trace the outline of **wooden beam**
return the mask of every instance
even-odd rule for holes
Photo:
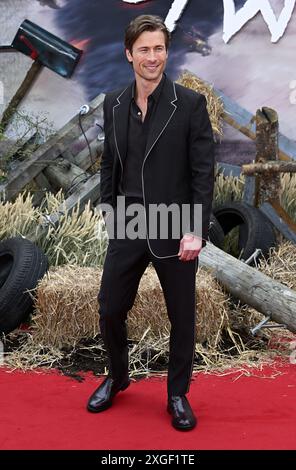
[[[291,332],[296,332],[296,292],[246,264],[221,250],[209,242],[199,255],[200,265],[208,269],[215,278],[236,298],[254,308],[265,315],[270,316],[272,321],[285,324]]]
[[[213,90],[217,96],[221,98],[224,106],[224,112],[223,117],[224,121],[254,141],[256,137],[255,116],[230,98],[225,95],[221,90],[213,87]],[[279,133],[278,141],[279,145],[279,160],[296,160],[296,142]]]
[[[3,188],[5,192],[6,199],[13,200],[21,190],[47,166],[48,162],[52,161],[62,154],[72,143],[74,139],[80,135],[81,131],[78,121],[78,115],[76,115],[56,134],[38,148],[32,155],[29,160],[22,163],[10,176],[7,182]],[[84,118],[84,127],[86,131],[93,124],[94,118],[101,118],[102,114],[102,105],[105,95],[101,94],[90,103],[90,112]]]
[[[90,146],[94,162],[92,162],[91,157],[88,146],[86,147],[76,155],[75,155],[74,159],[76,164],[77,165],[83,169],[87,170],[94,165],[92,164],[95,163],[95,167],[98,163],[99,157],[102,154],[103,150],[104,143],[100,142],[96,139],[91,142],[90,141]]]
[[[288,240],[296,244],[296,225],[287,212],[283,208],[278,201],[266,201],[259,208],[271,222],[282,235]]]
[[[46,217],[42,224],[35,228],[33,232],[28,235],[27,238],[34,242],[37,242],[39,238],[45,234],[50,226],[53,225],[56,227],[59,223],[61,217],[64,213],[66,208],[69,214],[70,214],[74,208],[79,207],[78,213],[80,214],[84,210],[85,206],[89,201],[93,204],[99,199],[100,195],[100,174],[98,173],[89,178],[86,182],[81,182],[75,189],[71,195],[67,198],[65,200],[55,212]]]
[[[89,175],[83,170],[81,168],[62,157],[59,157],[44,169],[44,173],[54,190],[59,191],[61,188],[65,191],[69,191],[80,182],[85,180]]]
[[[243,194],[243,201],[250,205],[255,206],[256,183],[255,178],[251,176],[246,176],[245,178],[245,182]]]
[[[246,175],[251,175],[269,173],[296,173],[296,162],[288,162],[270,161],[272,162],[261,163],[257,163],[247,164],[242,166],[242,173]]]
[[[42,171],[41,171],[35,179],[36,183],[41,187],[39,188],[45,191],[51,191],[52,189],[50,184],[48,180]]]

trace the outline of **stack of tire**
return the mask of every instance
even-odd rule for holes
[[[0,242],[0,334],[7,334],[16,328],[27,319],[33,308],[33,301],[32,296],[29,291],[35,288],[38,282],[44,275],[48,268],[48,262],[47,258],[40,248],[30,241],[20,237],[15,237]]]
[[[269,249],[276,245],[276,235],[272,224],[260,210],[244,202],[230,202],[216,208],[211,219],[209,234],[209,240],[219,248],[223,248],[224,237],[235,228],[239,227],[238,249],[241,254],[240,259],[244,261],[248,260],[254,253],[256,249],[261,250],[260,256],[268,257]]]

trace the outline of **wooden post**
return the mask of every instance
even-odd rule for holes
[[[278,117],[276,111],[267,107],[263,107],[262,110],[257,110],[256,117],[256,163],[260,163],[263,164],[269,161],[275,161],[279,160],[278,153]],[[261,206],[264,202],[269,200],[280,201],[281,186],[280,181],[280,175],[268,172],[256,177],[256,183],[255,204],[257,207]]]
[[[25,78],[4,112],[2,118],[0,125],[1,130],[4,131],[7,127],[15,111],[22,100],[32,86],[40,72],[43,66],[39,61],[35,61],[30,68]]]

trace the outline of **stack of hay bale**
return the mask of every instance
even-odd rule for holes
[[[35,341],[46,347],[75,347],[82,339],[95,337],[99,332],[98,302],[97,297],[102,273],[101,269],[77,267],[73,266],[63,266],[50,270],[40,283],[37,289],[36,302],[36,313],[32,319],[33,336]],[[141,280],[135,302],[128,316],[128,331],[129,339],[139,341],[148,327],[147,338],[152,339],[168,336],[170,327],[164,297],[157,275],[153,267],[149,265]],[[219,342],[222,330],[228,323],[228,299],[218,284],[205,270],[200,270],[197,276],[197,319],[196,324],[197,332],[197,341],[215,347]]]

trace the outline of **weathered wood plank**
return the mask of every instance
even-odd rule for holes
[[[208,268],[216,279],[235,297],[264,314],[270,316],[273,321],[285,324],[292,332],[296,332],[296,292],[292,290],[239,260],[221,250],[209,242],[201,253],[199,258],[201,266]]]
[[[266,201],[259,208],[273,224],[279,232],[283,234],[286,239],[296,244],[296,225],[287,213],[281,206],[277,201]]]
[[[220,97],[223,102],[225,111],[223,117],[224,120],[233,127],[238,130],[251,139],[255,141],[256,137],[255,116],[241,106],[230,98],[225,95],[222,91],[218,89],[213,87],[213,91]],[[280,160],[285,160],[296,159],[296,143],[279,132],[279,156]]]
[[[251,176],[246,176],[245,178],[245,182],[243,194],[243,201],[253,206],[255,206],[255,199],[256,183],[255,178]]]
[[[247,164],[242,166],[242,173],[246,175],[262,174],[267,173],[296,173],[296,162],[288,162],[274,161],[263,163],[257,163]]]
[[[88,170],[89,168],[93,166],[93,163],[97,164],[99,156],[101,155],[103,151],[104,143],[95,139],[94,141],[90,142],[90,146],[94,162],[92,162],[88,146],[86,147],[76,155],[75,155],[74,159],[76,164],[84,170]]]
[[[40,172],[33,181],[36,183],[39,189],[33,194],[33,204],[34,206],[38,206],[41,204],[42,200],[45,196],[46,191],[47,192],[54,192],[48,180],[44,174],[43,172]]]
[[[59,191],[61,188],[65,191],[70,191],[73,186],[78,184],[83,181],[90,176],[86,172],[76,165],[70,162],[62,157],[59,157],[44,169],[44,173],[46,177],[49,181],[54,190]]]
[[[48,180],[44,174],[45,173],[41,172],[36,176],[35,180],[37,184],[43,192],[50,191],[52,190],[51,186]]]
[[[69,212],[69,215],[73,209],[77,207],[79,208],[78,212],[79,214],[84,210],[85,206],[89,201],[93,204],[99,199],[100,195],[100,174],[98,173],[89,178],[86,183],[80,183],[75,189],[71,195],[64,201],[58,209],[44,220],[42,226],[41,225],[36,228],[37,229],[26,237],[35,243],[47,230],[50,225],[57,226],[59,222],[61,217],[64,213],[65,209]]]
[[[15,173],[10,176],[4,188],[5,192],[5,197],[8,199],[13,199],[23,189],[26,184],[34,178],[47,166],[48,162],[55,159],[64,152],[73,141],[74,137],[81,134],[81,130],[78,123],[78,115],[76,115],[55,135],[42,145],[32,154],[31,158],[20,166]],[[84,121],[85,130],[92,124],[97,112],[100,117],[103,110],[97,109],[102,105],[105,94],[99,94],[90,104],[90,110],[89,114],[85,116]]]

